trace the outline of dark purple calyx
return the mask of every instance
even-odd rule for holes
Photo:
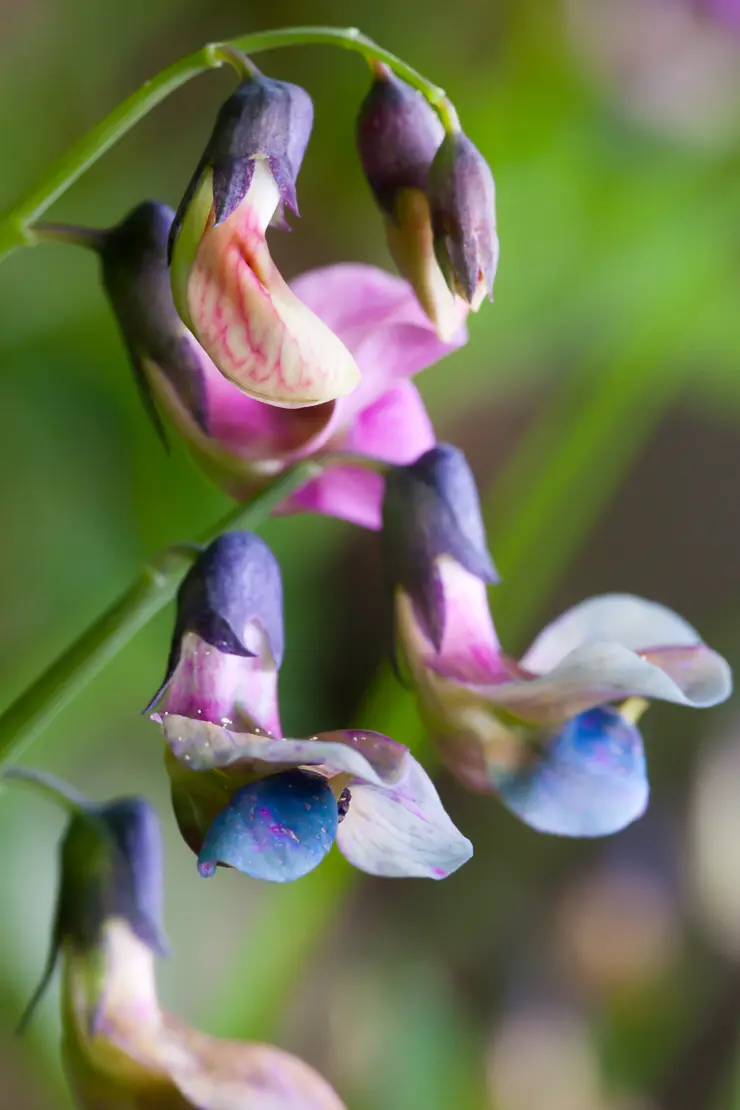
[[[161,439],[166,443],[164,427],[152,395],[145,364],[149,361],[155,364],[166,378],[191,416],[206,435],[209,431],[207,397],[200,349],[184,326],[173,302],[167,258],[168,237],[174,214],[170,207],[154,201],[147,201],[134,208],[121,222],[106,233],[100,252],[103,284],[118,322],[145,408]]]
[[[256,623],[264,634],[276,668],[281,667],[284,651],[283,598],[280,568],[270,548],[255,534],[243,531],[232,531],[221,535],[202,552],[187,574],[178,591],[176,619],[165,680],[145,711],[149,711],[161,696],[172,678],[179,663],[184,635],[192,633],[223,654],[252,657],[257,654],[245,641],[249,627]]]
[[[246,195],[252,180],[255,162],[259,158],[266,160],[280,192],[279,212],[272,222],[284,227],[283,208],[285,204],[297,214],[296,181],[310,136],[313,123],[313,106],[309,94],[297,85],[268,78],[260,75],[245,80],[220,108],[213,131],[176,213],[169,238],[170,257],[186,213],[206,169],[210,167],[213,174],[213,201],[215,224],[223,222],[234,212]]]
[[[460,132],[446,135],[430,168],[428,192],[436,257],[451,290],[476,307],[484,294],[491,297],[498,259],[498,243],[495,214],[495,188],[492,174],[487,162],[467,136]]]
[[[380,208],[393,217],[396,194],[403,188],[414,188],[426,193],[429,169],[444,136],[444,129],[436,113],[422,94],[389,72],[384,72],[377,77],[362,103],[356,124],[356,138],[359,155],[366,177]]]
[[[383,519],[382,540],[386,573],[392,585],[401,588],[410,598],[423,631],[438,651],[441,647],[445,626],[446,606],[437,559],[448,555],[470,573],[487,583],[498,582],[498,576],[488,550],[476,484],[465,457],[460,450],[450,444],[438,444],[410,465],[392,468],[387,475],[382,514]]]
[[[80,955],[94,951],[102,945],[105,924],[115,919],[125,921],[137,937],[155,953],[165,955],[168,949],[162,926],[163,858],[160,826],[156,814],[148,802],[140,797],[124,797],[102,805],[88,804],[78,809],[70,819],[60,845],[60,876],[51,946],[42,978],[21,1020],[21,1029],[29,1021],[49,982],[62,946],[67,944]]]

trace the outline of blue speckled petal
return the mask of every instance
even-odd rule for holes
[[[204,878],[214,874],[218,863],[224,863],[252,877],[281,883],[293,881],[312,871],[328,853],[336,835],[338,822],[337,802],[326,780],[314,774],[293,770],[252,783],[238,790],[208,828],[198,860],[198,870]]]
[[[533,755],[530,763],[516,772],[497,776],[496,785],[503,802],[520,819],[538,831],[573,837],[595,837],[617,832],[639,817],[646,808],[649,791],[643,745],[639,731],[611,708],[597,708],[574,717],[557,732],[545,737],[540,750]]]

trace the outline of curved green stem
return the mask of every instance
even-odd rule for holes
[[[386,63],[398,77],[422,93],[439,114],[447,131],[459,130],[459,122],[456,110],[443,89],[431,82],[416,70],[360,32],[357,28],[338,28],[317,26],[313,27],[285,28],[249,35],[230,40],[227,45],[249,54],[292,45],[332,45],[358,53],[367,60]],[[213,49],[218,53],[218,46]]]
[[[455,109],[442,90],[390,52],[379,46],[354,28],[294,27],[256,33],[239,37],[222,44],[209,44],[174,63],[146,82],[76,143],[47,170],[40,182],[0,218],[0,260],[19,246],[36,244],[37,238],[30,225],[39,220],[51,205],[93,164],[140,120],[169,95],[192,78],[206,70],[228,64],[248,73],[249,62],[241,56],[289,46],[312,45],[333,45],[359,53],[368,60],[385,63],[400,77],[421,92],[438,112],[447,131],[455,131],[460,127]]]
[[[0,715],[0,762],[15,760],[90,681],[175,594],[180,583],[197,555],[200,544],[208,543],[226,530],[233,528],[253,529],[261,525],[275,508],[300,486],[318,474],[317,464],[305,462],[284,473],[246,505],[238,506],[192,545],[176,545],[165,550],[148,563],[128,590],[89,628],[28,688]]]
[[[14,246],[33,245],[37,240],[28,225],[39,219],[56,200],[94,163],[158,104],[183,84],[209,67],[224,64],[224,59],[213,60],[213,47],[206,47],[178,61],[145,83],[69,149],[47,170],[41,181],[26,194],[3,218],[0,233],[0,258],[4,252],[6,242],[12,242]],[[6,228],[12,228],[14,233],[3,234]]]

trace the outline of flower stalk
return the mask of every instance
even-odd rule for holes
[[[459,128],[457,113],[444,91],[397,57],[362,34],[355,28],[313,27],[309,26],[277,29],[238,37],[225,43],[208,44],[174,63],[146,82],[79,140],[48,169],[40,181],[0,218],[0,261],[17,248],[36,245],[38,239],[31,225],[36,221],[109,149],[161,102],[192,78],[211,68],[218,68],[226,64],[234,66],[238,57],[284,47],[307,45],[332,45],[358,53],[368,61],[385,63],[401,78],[422,93],[438,113],[447,132],[456,132]]]

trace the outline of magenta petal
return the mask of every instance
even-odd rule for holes
[[[362,468],[341,466],[328,469],[321,477],[309,483],[290,499],[283,510],[289,512],[313,512],[342,519],[358,526],[376,530],[380,528],[380,508],[383,491],[383,478],[378,474]]]
[[[345,450],[395,464],[411,462],[434,444],[434,431],[420,395],[412,383],[402,381],[357,415],[344,444]],[[301,489],[289,502],[288,511],[310,511],[340,518],[361,526],[377,530],[381,527],[381,506],[383,494],[383,481],[379,474],[360,467],[337,466],[327,469],[326,473]]]
[[[447,343],[438,338],[431,322],[421,308],[410,285],[401,278],[374,267],[360,264],[339,264],[303,274],[290,285],[297,296],[328,324],[353,354],[362,374],[362,380],[354,392],[337,404],[341,414],[338,424],[345,427],[355,414],[369,405],[399,379],[408,378],[436,362],[467,341],[467,330],[463,325]]]
[[[403,381],[390,388],[370,405],[358,414],[350,430],[346,445],[347,450],[395,464],[405,464],[413,461],[435,444],[434,429],[418,390],[411,382]]]
[[[297,410],[277,408],[250,397],[224,378],[205,354],[203,371],[211,437],[226,451],[248,462],[269,459],[289,460],[316,452],[331,438],[340,442],[347,434],[346,448],[395,462],[409,462],[434,443],[431,425],[416,392],[395,391],[400,381],[424,369],[464,343],[468,335],[462,326],[450,342],[441,342],[406,281],[371,266],[342,264],[306,273],[291,283],[294,293],[334,331],[352,353],[362,372],[362,381],[350,395],[333,403]],[[344,498],[339,496],[339,509],[315,507],[321,511],[374,527],[376,496],[364,496],[371,507],[349,515],[340,508]],[[331,507],[337,498],[316,498],[317,507],[323,499]]]

